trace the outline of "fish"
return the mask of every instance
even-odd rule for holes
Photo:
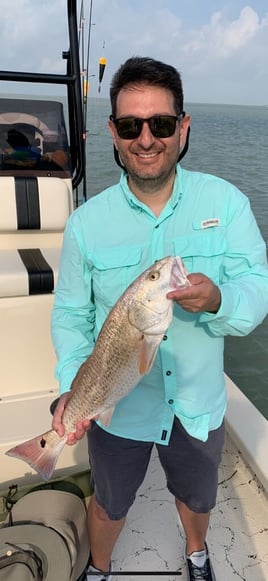
[[[159,345],[172,320],[174,301],[165,295],[170,291],[190,285],[185,267],[180,257],[168,256],[157,261],[136,278],[123,293],[109,313],[97,338],[94,349],[79,369],[72,383],[69,396],[62,418],[65,434],[61,436],[52,428],[46,432],[16,446],[5,452],[9,456],[18,458],[26,462],[45,480],[50,480],[60,454],[66,442],[68,433],[74,432],[78,421],[97,419],[105,426],[109,425],[116,404],[136,386],[144,374],[149,373],[153,365]]]

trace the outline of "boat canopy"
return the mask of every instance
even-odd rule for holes
[[[26,171],[28,176],[50,176],[66,178],[71,177],[71,159],[62,103],[54,101],[26,99],[18,99],[0,98],[0,176],[24,176]]]

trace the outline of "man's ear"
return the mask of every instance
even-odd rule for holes
[[[182,148],[184,147],[186,142],[187,136],[191,121],[191,116],[188,114],[186,114],[184,118],[180,121],[180,147]]]
[[[118,136],[115,125],[114,125],[113,121],[109,119],[108,123],[108,127],[113,140],[113,143],[116,149],[118,149],[117,144]]]

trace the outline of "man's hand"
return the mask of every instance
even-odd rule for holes
[[[65,433],[64,427],[62,423],[62,418],[64,410],[69,400],[71,394],[72,393],[68,392],[63,394],[60,398],[56,408],[53,415],[52,428],[57,432],[60,437],[64,436],[64,431]],[[91,426],[90,420],[84,420],[76,423],[76,431],[68,434],[66,443],[69,445],[74,445],[78,440],[82,439],[85,433]]]
[[[213,282],[213,281],[203,274],[199,273],[189,274],[188,276],[191,286],[175,290],[167,293],[167,297],[171,298],[181,306],[185,310],[193,313],[204,312],[216,313],[219,309],[221,302],[221,294],[219,289]]]

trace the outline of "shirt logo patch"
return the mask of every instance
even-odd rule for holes
[[[211,227],[220,226],[220,219],[218,218],[211,218],[201,221],[201,228],[207,228]]]

